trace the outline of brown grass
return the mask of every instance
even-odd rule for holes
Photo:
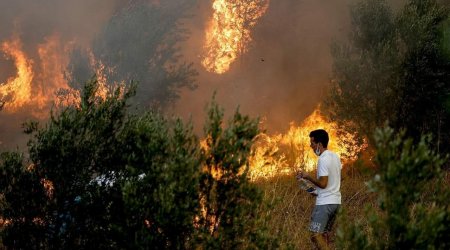
[[[264,201],[269,205],[269,209],[261,209],[261,216],[268,216],[269,219],[265,221],[271,235],[278,236],[282,249],[312,249],[312,245],[310,241],[310,235],[308,231],[311,213],[315,203],[315,198],[299,188],[296,178],[292,175],[278,176],[271,179],[261,180],[255,183],[264,191]],[[354,171],[343,171],[343,179],[341,187],[343,212],[347,214],[353,220],[361,220],[364,225],[365,217],[364,208],[368,205],[374,206],[376,201],[375,195],[368,192],[365,182],[368,178]],[[332,233],[334,234],[336,230],[337,222]],[[334,235],[331,240],[334,241]],[[331,247],[334,248],[334,242]]]

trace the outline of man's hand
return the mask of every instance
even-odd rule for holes
[[[317,179],[306,172],[302,170],[298,170],[300,171],[297,171],[297,179],[299,180],[302,178],[307,180],[311,182],[316,186],[323,189],[326,188],[326,187],[328,183],[328,176],[321,176]]]
[[[305,179],[310,180],[310,175],[304,171],[303,170],[299,170],[298,172],[297,170],[297,179],[301,179],[301,178]]]

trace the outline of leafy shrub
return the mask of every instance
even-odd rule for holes
[[[96,96],[97,80],[87,83],[79,106],[71,106],[54,114],[43,129],[35,123],[29,123],[25,130],[34,135],[29,143],[29,158],[19,153],[3,153],[0,162],[1,217],[6,221],[1,231],[2,243],[12,249],[65,249],[69,248],[110,249],[161,249],[263,247],[270,242],[264,238],[264,230],[258,227],[254,209],[261,200],[260,191],[246,178],[247,159],[253,139],[258,132],[257,121],[236,112],[226,129],[223,125],[223,111],[213,102],[205,128],[207,148],[202,148],[190,125],[178,120],[170,120],[155,112],[132,114],[128,112],[127,100],[135,94],[135,88],[118,89],[104,100]]]
[[[349,223],[340,223],[341,226],[338,231],[339,244],[342,249],[448,249],[450,245],[449,235],[450,231],[450,209],[448,201],[450,197],[450,189],[444,180],[444,174],[442,167],[446,159],[429,149],[430,137],[423,136],[418,144],[414,144],[412,139],[405,139],[404,132],[396,135],[391,128],[378,129],[375,136],[377,151],[376,162],[379,167],[379,172],[369,184],[370,189],[378,194],[378,210],[371,208],[367,209],[368,230],[362,230],[361,222]]]

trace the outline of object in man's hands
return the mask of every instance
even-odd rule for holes
[[[314,196],[317,196],[317,191],[315,187],[309,182],[303,178],[300,178],[298,179],[300,188],[304,190],[310,194]]]

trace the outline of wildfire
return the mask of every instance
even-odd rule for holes
[[[318,107],[311,115],[304,120],[300,126],[296,126],[292,122],[289,130],[286,134],[279,134],[274,136],[270,136],[266,134],[260,134],[253,149],[254,154],[250,159],[250,177],[254,180],[260,178],[272,177],[279,174],[290,174],[300,168],[309,171],[314,170],[317,159],[310,147],[309,135],[310,131],[317,129],[324,129],[329,133],[330,139],[328,149],[338,154],[343,162],[348,162],[356,159],[357,155],[366,147],[366,144],[360,145],[357,143],[355,135],[338,128],[336,124],[327,120],[320,112]]]
[[[252,40],[250,34],[250,29],[256,24],[258,19],[266,12],[269,4],[269,0],[215,0],[212,7],[214,11],[213,17],[208,29],[205,43],[206,55],[201,64],[209,71],[221,74],[225,72],[229,69],[231,63],[235,61],[237,57],[247,51],[247,44]]]
[[[96,96],[101,98],[101,99],[105,100],[107,96],[111,93],[107,86],[107,80],[106,73],[107,67],[99,60],[97,60],[92,52],[89,52],[89,56],[90,62],[91,67],[95,69],[95,73],[97,78],[99,87],[96,93]],[[110,72],[114,70],[109,68],[108,68],[109,73]],[[115,85],[119,85],[121,84],[117,84]]]
[[[8,112],[13,112],[24,105],[29,102],[31,95],[31,83],[34,76],[32,66],[32,62],[25,54],[21,49],[22,45],[19,39],[17,37],[11,41],[6,41],[1,44],[1,49],[5,54],[5,56],[10,56],[14,61],[15,66],[17,70],[17,75],[8,79],[5,83],[0,83],[0,100],[5,102],[4,110]]]
[[[69,85],[68,80],[69,75],[66,75],[66,71],[69,61],[69,55],[73,47],[73,43],[62,44],[59,36],[56,34],[45,38],[43,42],[37,45],[36,49],[38,57],[34,61],[28,58],[22,48],[22,43],[18,37],[2,43],[0,49],[5,55],[13,60],[17,72],[15,76],[11,77],[5,82],[0,84],[0,105],[7,113],[15,113],[26,108],[36,117],[45,118],[52,105],[63,106],[72,105],[79,106],[80,98],[80,94],[78,89],[74,89]],[[99,61],[90,53],[90,65],[95,71],[98,79],[99,87],[95,95],[104,100],[114,89],[123,87],[122,84],[116,84],[115,88],[108,88],[106,81],[106,70],[112,70],[107,68]]]
[[[71,89],[64,73],[69,61],[69,57],[68,56],[69,52],[72,48],[71,43],[63,46],[58,35],[56,34],[45,38],[43,43],[37,45],[37,50],[39,57],[39,66],[36,79],[33,84],[33,103],[35,116],[40,117],[46,117],[47,114],[50,107],[56,100],[58,91],[62,89]]]
[[[317,158],[310,146],[309,132],[318,129],[323,129],[327,131],[330,138],[329,143],[327,148],[339,155],[343,164],[356,160],[358,156],[367,146],[367,142],[360,143],[357,139],[356,135],[340,128],[334,123],[326,119],[321,113],[319,107],[298,126],[291,122],[289,131],[285,134],[278,134],[271,136],[265,133],[260,133],[257,137],[252,149],[252,153],[249,159],[249,178],[254,181],[261,178],[270,178],[279,175],[284,175],[291,174],[301,169],[308,171],[314,170],[317,162]],[[203,150],[208,151],[209,147],[207,143],[208,137],[200,141],[200,145]],[[213,178],[219,179],[222,174],[214,167],[208,171],[212,171]]]

